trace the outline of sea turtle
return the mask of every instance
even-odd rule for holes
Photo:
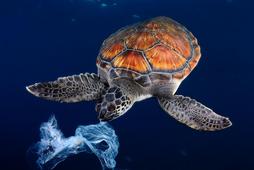
[[[97,101],[96,110],[99,114],[98,118],[102,121],[109,121],[119,117],[128,111],[134,103],[155,96],[163,110],[180,122],[185,124],[194,129],[211,131],[223,129],[232,125],[228,118],[218,115],[210,109],[193,99],[180,95],[174,95],[182,81],[187,77],[197,64],[201,56],[200,49],[196,39],[191,32],[177,22],[167,17],[157,17],[122,28],[115,33],[109,36],[103,43],[97,58],[96,63],[98,70],[98,74],[88,73],[59,78],[55,81],[34,84],[27,87],[27,90],[35,96],[50,100],[71,103],[71,102],[88,101],[92,100]]]

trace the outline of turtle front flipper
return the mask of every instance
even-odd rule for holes
[[[113,86],[107,90],[105,94],[103,94],[101,99],[98,102],[96,106],[96,110],[99,114],[98,118],[102,121],[109,121],[117,118],[125,113],[131,108],[134,103],[134,99],[133,96],[128,93],[129,92],[116,86]]]
[[[65,77],[61,77],[59,78],[55,81],[46,82],[42,83],[37,83],[26,87],[27,90],[34,95],[48,100],[71,103],[82,101],[87,101],[96,100],[100,98],[103,92],[103,91],[107,89],[107,85],[100,81],[100,78],[95,74],[86,73],[84,74],[76,75]]]
[[[175,95],[170,98],[165,98],[159,97],[158,100],[161,107],[170,115],[180,122],[185,124],[194,129],[199,130],[211,131],[220,130],[224,129],[232,125],[231,121],[227,118],[219,115],[214,112],[210,109],[193,99],[179,95]]]

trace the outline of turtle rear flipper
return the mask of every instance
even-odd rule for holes
[[[37,83],[26,87],[27,90],[34,95],[48,100],[71,103],[82,101],[88,101],[95,100],[100,98],[103,91],[107,89],[107,86],[102,82],[101,82],[99,77],[95,74],[92,74],[86,73],[84,74],[76,75],[65,77],[61,77],[59,78],[55,81],[46,82],[42,83]]]
[[[227,118],[219,115],[214,112],[210,109],[193,99],[179,95],[175,95],[170,98],[165,98],[159,97],[158,99],[161,106],[166,112],[180,122],[185,124],[194,129],[199,130],[213,131],[217,130],[221,130],[226,128],[232,125],[231,121]]]

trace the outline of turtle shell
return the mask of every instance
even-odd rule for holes
[[[122,28],[104,41],[97,59],[97,66],[105,71],[112,78],[119,77],[127,77],[135,79],[142,79],[142,83],[147,81],[146,77],[152,77],[155,79],[167,79],[169,75],[173,78],[183,80],[196,66],[201,56],[200,49],[196,39],[191,32],[189,32],[186,28],[170,18],[164,17],[157,17],[146,21]]]

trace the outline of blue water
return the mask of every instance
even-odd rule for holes
[[[62,131],[67,136],[73,135],[77,125],[86,125],[98,123],[97,114],[94,110],[95,102],[84,102],[72,104],[64,104],[42,100],[34,97],[25,91],[25,86],[40,81],[53,80],[60,76],[72,75],[84,72],[96,72],[95,60],[103,40],[118,29],[129,24],[157,16],[168,16],[185,25],[198,39],[202,52],[202,57],[197,67],[182,84],[177,93],[194,98],[212,108],[217,112],[231,119],[233,126],[222,131],[216,132],[201,132],[193,130],[179,123],[165,113],[154,98],[137,103],[122,117],[110,123],[114,127],[120,143],[119,153],[117,157],[117,169],[140,170],[230,170],[237,169],[250,170],[254,169],[254,129],[253,92],[254,82],[253,69],[254,65],[253,42],[253,17],[254,3],[236,0],[114,0],[95,1],[79,0],[16,0],[11,1],[0,1],[0,69],[1,73],[0,112],[0,133],[1,137],[0,170],[30,170],[26,155],[26,151],[31,145],[39,140],[39,128],[41,123],[46,121],[54,113]],[[94,170],[101,169],[100,163],[94,155],[82,153],[68,159],[54,169],[59,170]]]

